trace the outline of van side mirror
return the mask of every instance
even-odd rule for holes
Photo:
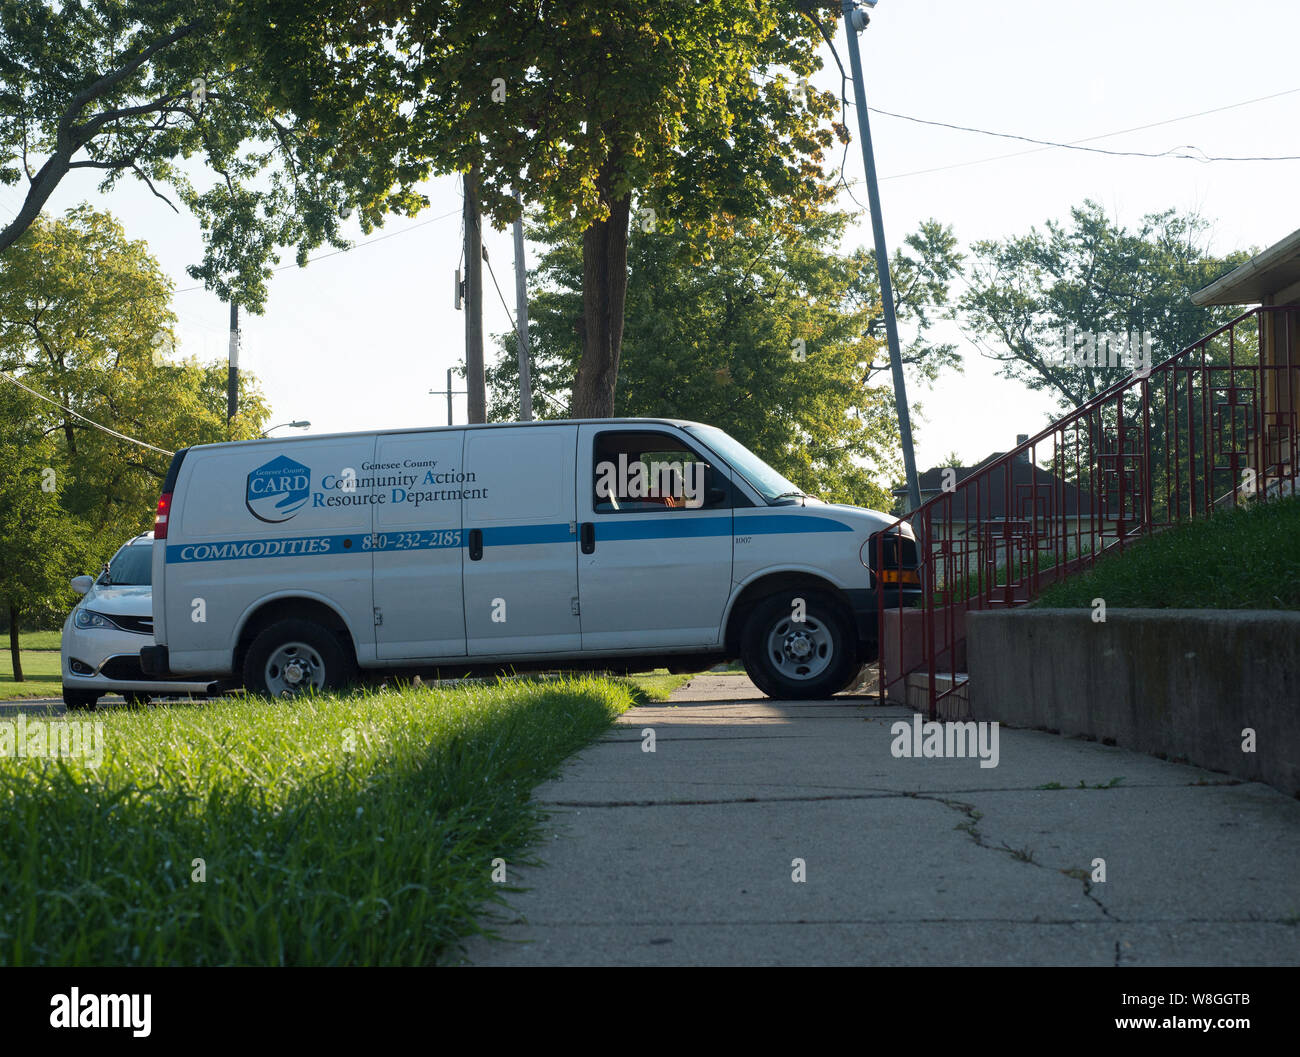
[[[706,489],[706,503],[709,507],[720,505],[726,502],[727,498],[727,491],[722,488],[715,487]]]
[[[93,585],[93,578],[88,575],[80,575],[71,579],[70,583],[72,588],[78,595],[86,595]]]

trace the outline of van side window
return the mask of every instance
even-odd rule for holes
[[[664,433],[640,431],[608,431],[597,434],[593,442],[593,510],[604,513],[636,513],[728,508],[731,504],[729,482],[702,457],[674,436]]]

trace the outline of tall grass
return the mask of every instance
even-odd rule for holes
[[[510,872],[537,835],[540,816],[529,800],[531,789],[633,702],[629,687],[606,680],[571,678],[545,682],[516,681],[439,691],[418,689],[281,701],[237,699],[83,717],[104,723],[104,761],[0,758],[0,965],[276,965],[433,964],[451,957],[460,938],[477,931],[476,914],[502,892],[491,876],[493,858],[504,859]],[[194,879],[201,858],[207,879]]]

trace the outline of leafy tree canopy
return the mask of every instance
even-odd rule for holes
[[[835,250],[849,215],[825,210],[785,209],[778,204],[755,220],[736,220],[701,243],[685,232],[633,231],[629,252],[630,278],[627,306],[626,355],[621,362],[615,411],[618,415],[681,418],[707,422],[728,431],[809,492],[826,498],[885,509],[891,500],[878,483],[900,473],[896,419],[888,375],[883,339],[872,334],[881,306],[867,298],[874,287],[874,261],[869,253],[838,254]],[[548,247],[535,272],[529,307],[534,410],[542,417],[567,417],[567,400],[556,397],[572,387],[580,356],[582,256],[580,239],[564,225],[537,228],[531,236]],[[909,244],[907,271],[917,279],[901,284],[903,317],[923,332],[922,315],[938,312],[955,250],[927,224]],[[502,355],[490,374],[493,418],[515,418],[518,376],[514,334],[501,338]],[[923,336],[909,346],[909,355],[919,376],[953,357],[949,347],[928,345]]]
[[[67,474],[60,477],[59,495],[63,508],[89,526],[104,559],[128,536],[149,527],[170,451],[191,444],[258,436],[269,411],[251,378],[241,377],[241,414],[229,425],[225,418],[226,364],[201,365],[180,359],[174,350],[174,318],[168,305],[172,286],[142,242],[128,240],[114,218],[83,205],[52,221],[40,217],[0,260],[0,370],[55,402],[35,401],[26,417],[0,419],[0,432],[9,444],[32,429],[57,440]],[[164,450],[155,452],[95,428],[86,419]],[[0,387],[16,388],[1,378]]]
[[[23,186],[24,201],[16,218],[0,230],[0,253],[6,252],[36,219],[59,183],[80,168],[101,172],[105,190],[127,175],[143,181],[175,210],[175,199],[197,216],[205,237],[205,256],[189,273],[223,298],[260,312],[277,247],[295,247],[299,264],[322,242],[341,247],[340,218],[355,209],[366,232],[388,212],[408,213],[428,203],[412,187],[428,174],[428,165],[411,160],[409,127],[402,122],[391,40],[358,32],[363,5],[333,5],[333,19],[314,21],[308,31],[292,21],[293,0],[84,0],[58,3],[0,0],[0,184]],[[296,74],[308,64],[321,75],[308,99]]]
[[[1207,251],[1208,222],[1198,216],[1170,210],[1145,216],[1132,231],[1110,219],[1100,205],[1090,200],[1072,210],[1069,223],[1049,221],[1021,236],[975,243],[968,291],[961,303],[991,357],[1002,362],[1002,373],[1032,389],[1050,391],[1064,408],[1079,406],[1115,383],[1132,369],[1109,367],[1110,349],[1104,348],[1096,365],[1071,363],[1063,353],[1067,334],[1075,334],[1083,351],[1085,336],[1092,335],[1095,349],[1103,335],[1132,335],[1140,354],[1141,334],[1150,335],[1151,361],[1160,363],[1236,315],[1234,308],[1194,306],[1189,295],[1250,257],[1244,251],[1217,258]]]

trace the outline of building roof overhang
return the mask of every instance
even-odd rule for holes
[[[1286,304],[1300,302],[1300,229],[1262,251],[1243,264],[1192,295],[1191,300],[1198,305]]]

